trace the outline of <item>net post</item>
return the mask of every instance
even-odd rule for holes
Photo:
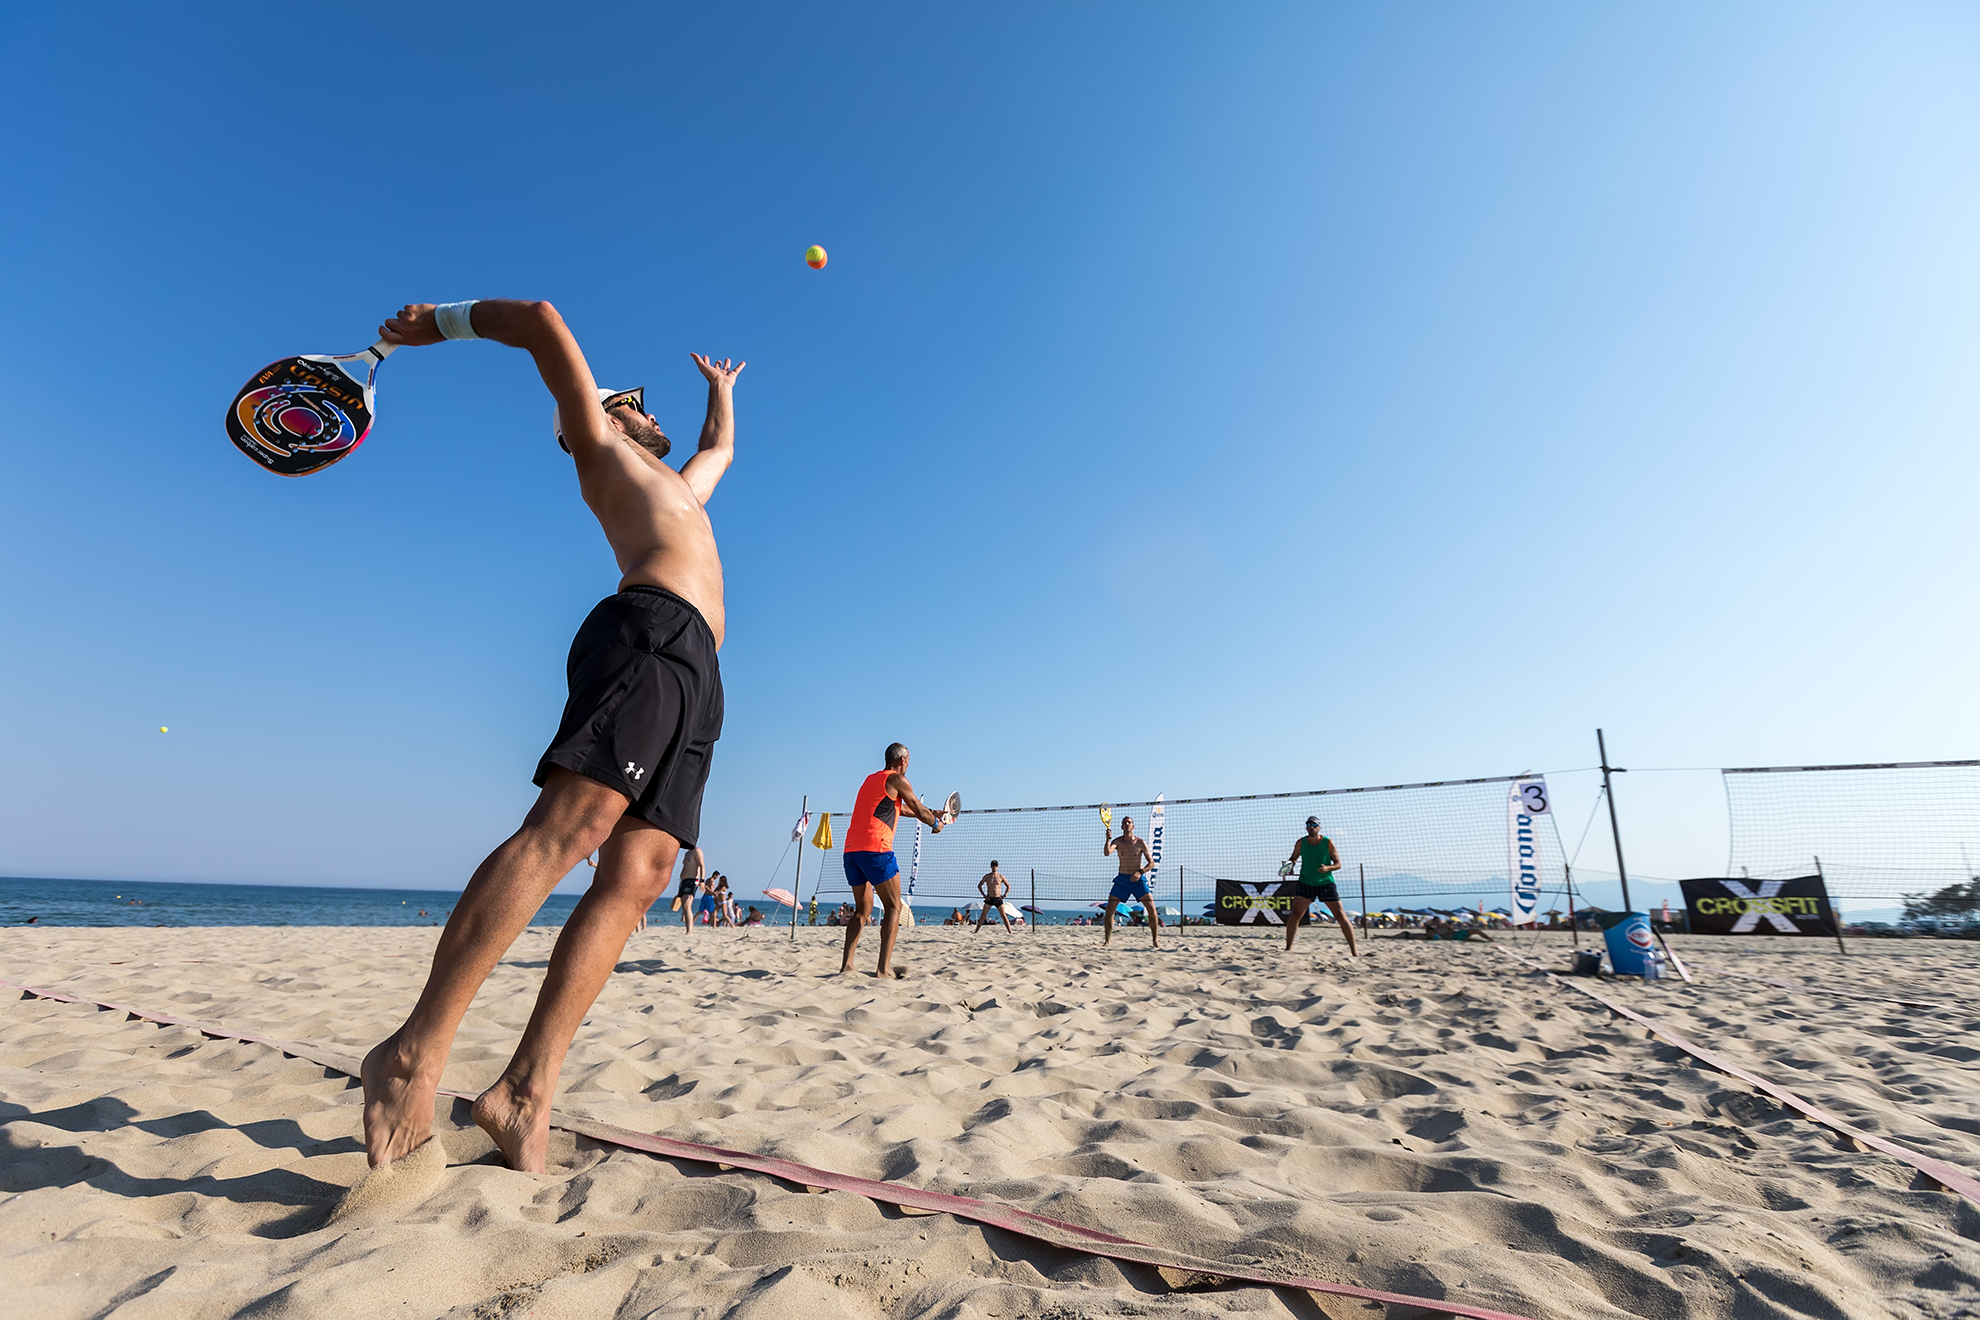
[[[1358,871],[1361,906],[1361,924],[1364,937],[1368,935],[1370,929],[1366,898],[1365,863],[1358,863]]]
[[[1841,931],[1840,915],[1832,896],[1827,891],[1825,877],[1819,855],[1813,857],[1818,878],[1822,885],[1825,902],[1829,910],[1832,929],[1840,952],[1847,956],[1847,951]]]
[[[791,941],[795,943],[797,924],[797,913],[801,898],[801,874],[803,851],[806,842],[803,836],[804,825],[808,823],[808,794],[801,797],[800,836],[797,842],[797,860],[792,893],[793,905],[793,913],[791,921]]]
[[[1627,772],[1610,766],[1607,761],[1603,730],[1597,728],[1598,743],[1605,793],[1607,797],[1624,911],[1629,912],[1634,910],[1630,900],[1616,808],[1610,777],[1613,772]]]
[[[1030,923],[1035,934],[1040,915],[1037,905],[1036,886],[1036,872],[1035,867],[1030,869],[1031,919]]]
[[[1571,950],[1578,950],[1578,927],[1575,913],[1571,863],[1565,863],[1564,871],[1569,920],[1568,926],[1570,937]]]

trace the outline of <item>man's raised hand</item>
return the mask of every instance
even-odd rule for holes
[[[697,353],[691,353],[691,357],[710,384],[720,388],[732,388],[737,375],[746,366],[746,362],[732,362],[729,358],[715,361],[708,357]]]
[[[388,319],[379,329],[380,338],[386,342],[404,346],[418,346],[436,344],[443,341],[435,316],[435,304],[406,304],[398,314]]]

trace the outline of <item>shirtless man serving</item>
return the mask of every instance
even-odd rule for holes
[[[990,864],[990,871],[979,880],[979,892],[983,897],[983,905],[974,929],[980,932],[990,912],[994,907],[1007,933],[1012,929],[1006,908],[1005,898],[1010,890],[1009,880],[998,870],[998,862],[993,859]]]
[[[409,346],[480,337],[529,352],[557,407],[552,427],[575,467],[579,492],[597,518],[622,571],[618,593],[598,603],[576,633],[567,664],[569,695],[559,729],[533,776],[541,792],[521,826],[476,869],[440,937],[426,985],[403,1026],[367,1053],[362,1068],[366,1154],[373,1168],[408,1155],[430,1137],[437,1090],[456,1029],[485,978],[558,882],[596,848],[601,856],[595,878],[562,929],[529,1022],[503,1075],[473,1103],[473,1116],[515,1170],[543,1170],[551,1102],[564,1054],[641,916],[667,885],[679,850],[697,843],[701,799],[725,713],[717,655],[724,633],[723,575],[705,504],[734,457],[733,384],[743,364],[693,355],[710,393],[697,450],[677,472],[662,461],[672,444],[643,406],[643,390],[600,390],[573,335],[548,302],[491,301],[408,306],[379,329],[385,342]]]
[[[1147,915],[1154,947],[1159,947],[1159,931],[1161,924],[1144,874],[1152,864],[1152,857],[1146,843],[1134,833],[1132,818],[1123,817],[1121,837],[1115,839],[1110,824],[1106,826],[1107,836],[1102,855],[1118,855],[1119,869],[1103,911],[1103,947],[1111,940],[1116,904],[1127,899],[1138,899]]]

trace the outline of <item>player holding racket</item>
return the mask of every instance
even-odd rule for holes
[[[850,972],[862,929],[870,920],[872,900],[877,893],[883,906],[880,952],[875,977],[887,977],[898,931],[901,902],[894,838],[896,823],[903,810],[939,834],[947,821],[920,802],[906,776],[910,753],[904,745],[893,742],[884,753],[885,767],[866,777],[856,795],[844,842],[843,867],[853,894],[854,917],[847,925],[840,973]]]
[[[1351,956],[1358,956],[1353,928],[1345,913],[1334,877],[1342,865],[1332,840],[1321,834],[1319,818],[1310,815],[1305,821],[1305,835],[1297,841],[1287,864],[1297,861],[1300,867],[1299,888],[1292,898],[1291,910],[1286,926],[1286,951],[1291,951],[1296,934],[1312,902],[1324,902],[1331,911],[1347,940]]]
[[[643,407],[643,390],[600,390],[577,342],[549,302],[489,301],[407,306],[380,329],[382,342],[400,346],[436,345],[443,339],[484,338],[529,352],[556,405],[553,429],[574,463],[579,492],[599,522],[621,570],[618,592],[596,605],[578,631],[568,659],[569,695],[560,728],[533,776],[541,792],[519,829],[477,868],[440,937],[423,993],[402,1027],[370,1051],[362,1065],[366,1150],[374,1168],[409,1154],[430,1136],[436,1093],[457,1027],[487,975],[559,881],[594,849],[601,855],[596,877],[561,931],[529,1023],[503,1075],[474,1102],[473,1115],[515,1170],[543,1171],[552,1096],[565,1053],[640,917],[666,887],[679,850],[696,844],[702,795],[723,721],[723,692],[717,657],[725,626],[722,567],[705,505],[734,457],[733,384],[743,364],[693,355],[710,391],[699,446],[678,471],[662,462],[672,444]]]
[[[1145,841],[1135,834],[1132,818],[1122,817],[1122,835],[1115,839],[1103,808],[1103,823],[1106,829],[1106,840],[1102,854],[1118,856],[1119,870],[1103,910],[1103,947],[1110,943],[1117,903],[1137,898],[1147,915],[1154,947],[1159,947],[1159,931],[1162,925],[1144,874],[1153,863],[1152,855]]]

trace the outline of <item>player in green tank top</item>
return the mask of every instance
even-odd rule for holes
[[[1324,902],[1331,911],[1348,942],[1351,956],[1358,956],[1354,932],[1340,900],[1334,876],[1342,864],[1332,841],[1320,832],[1318,817],[1308,816],[1305,835],[1297,841],[1287,863],[1298,861],[1300,868],[1298,887],[1292,898],[1292,907],[1286,926],[1286,950],[1291,951],[1296,934],[1313,902]]]

